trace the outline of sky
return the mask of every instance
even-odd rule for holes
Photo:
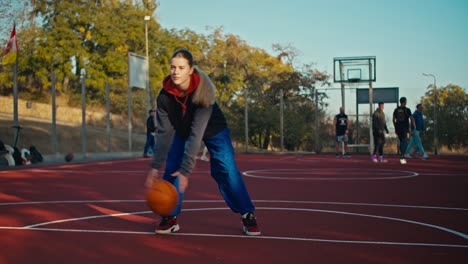
[[[468,1],[463,0],[307,0],[272,1],[268,0],[203,0],[199,1],[187,0],[160,0],[155,15],[162,27],[169,29],[190,29],[198,33],[207,35],[216,27],[222,26],[225,33],[235,34],[252,46],[264,49],[273,55],[272,44],[292,45],[299,51],[298,62],[302,64],[313,64],[316,69],[333,74],[333,57],[376,56],[376,82],[372,84],[374,88],[399,87],[399,95],[408,97],[408,105],[412,110],[433,82],[433,77],[422,76],[422,72],[435,75],[438,88],[452,83],[461,86],[467,91],[468,83]],[[341,90],[328,90],[330,107],[326,110],[331,113],[338,113],[338,109],[341,104]],[[345,94],[345,107],[348,114],[355,114],[355,93],[349,88]],[[360,113],[369,112],[369,106],[360,105]],[[389,105],[385,110],[392,109],[397,105]],[[334,83],[332,87],[340,87],[339,83]]]

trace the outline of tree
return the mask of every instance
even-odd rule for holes
[[[464,89],[457,85],[453,84],[448,85],[438,89],[437,93],[438,113],[437,113],[439,141],[441,145],[446,145],[449,150],[463,148],[467,147],[468,143],[468,95]],[[425,146],[432,146],[434,131],[434,106],[434,90],[431,84],[426,95],[422,98],[423,112],[426,118],[426,137],[424,138]]]
[[[264,149],[279,147],[278,141],[280,137],[279,118],[279,103],[283,91],[285,101],[285,144],[288,150],[310,148],[310,132],[314,129],[311,125],[316,113],[323,109],[315,104],[316,88],[328,83],[328,75],[310,67],[295,68],[295,63],[298,52],[293,46],[273,45],[274,56],[262,49],[252,47],[238,36],[231,34],[224,34],[222,27],[216,28],[208,35],[199,34],[189,29],[178,30],[162,28],[153,16],[146,26],[148,26],[150,77],[150,86],[153,94],[160,92],[162,79],[169,73],[169,61],[175,49],[184,48],[190,50],[194,56],[196,64],[208,74],[217,87],[217,98],[227,117],[234,136],[242,140],[244,127],[244,90],[249,92],[250,118],[250,143]],[[104,94],[105,83],[110,83],[111,111],[125,113],[127,109],[127,52],[145,54],[145,23],[142,17],[153,14],[158,6],[156,0],[60,1],[36,0],[30,2],[30,23],[19,31],[19,39],[23,56],[20,56],[19,85],[23,97],[28,93],[46,100],[51,82],[51,72],[54,72],[57,80],[56,87],[58,95],[68,97],[71,105],[80,105],[81,84],[79,79],[84,74],[88,103],[99,105],[104,104]],[[132,93],[134,109],[138,116],[143,116],[146,92],[138,91]],[[0,72],[0,86],[11,87],[9,72]],[[320,94],[319,105],[323,105],[324,94]]]
[[[127,57],[129,51],[145,55],[144,16],[153,14],[157,7],[156,1],[120,1],[116,0],[106,1],[55,1],[37,0],[33,12],[41,19],[42,33],[36,38],[35,46],[31,48],[34,52],[31,59],[39,63],[34,65],[36,76],[42,84],[48,84],[52,64],[58,80],[56,87],[58,92],[72,97],[80,91],[80,76],[85,73],[88,99],[97,104],[104,102],[104,88],[107,81],[111,86],[111,97],[117,97],[123,99],[116,102],[125,101],[127,81]],[[160,39],[154,35],[165,34],[153,17],[148,26],[152,29],[149,33],[151,39]],[[140,104],[144,104],[144,93],[135,93],[135,109],[139,109]],[[161,67],[152,67],[156,70],[150,73],[150,82],[156,76],[158,80],[162,79],[161,71],[156,71]],[[158,57],[152,52],[150,65],[158,65]],[[118,104],[113,104],[117,111],[124,111],[126,103]],[[154,44],[150,42],[150,51],[157,50]]]

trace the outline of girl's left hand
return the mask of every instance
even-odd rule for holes
[[[174,177],[179,177],[179,191],[183,194],[188,186],[188,177],[184,176],[184,175],[177,171],[178,172],[176,172],[170,175]]]

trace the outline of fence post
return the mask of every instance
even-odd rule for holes
[[[81,92],[82,112],[82,126],[81,131],[82,145],[82,149],[83,157],[87,157],[86,150],[86,96],[85,79],[85,75],[83,74],[81,78]]]
[[[55,71],[52,67],[51,77],[52,77],[51,89],[52,99],[52,129],[51,133],[52,139],[52,153],[56,155],[58,154],[57,147],[57,141],[56,122],[56,78]]]
[[[106,102],[106,138],[107,152],[109,152],[111,151],[110,134],[110,92],[109,83],[107,83],[105,84]]]

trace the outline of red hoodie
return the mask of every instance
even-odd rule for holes
[[[163,81],[163,87],[169,94],[173,95],[176,101],[181,105],[183,112],[184,115],[186,111],[186,105],[189,95],[194,92],[197,87],[199,86],[200,82],[200,77],[199,75],[195,70],[192,75],[190,77],[190,81],[189,88],[186,90],[184,95],[181,94],[181,91],[176,87],[169,74]],[[181,99],[184,98],[183,102],[179,99]]]

